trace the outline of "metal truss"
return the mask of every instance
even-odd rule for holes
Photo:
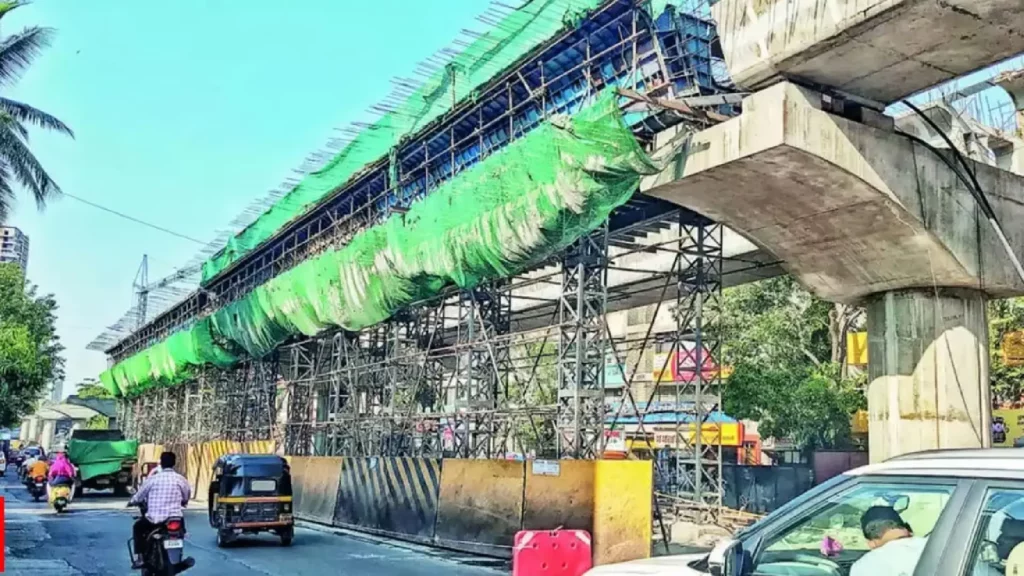
[[[678,286],[674,314],[677,326],[674,344],[676,369],[681,378],[675,385],[676,408],[681,410],[676,419],[676,444],[679,448],[675,454],[677,496],[698,503],[711,522],[722,505],[722,451],[720,426],[707,426],[711,415],[721,409],[720,391],[722,358],[719,325],[722,302],[722,244],[723,230],[721,224],[705,220],[694,223],[680,222],[679,251],[682,257],[676,280]]]
[[[564,259],[562,274],[562,288],[559,303],[559,359],[558,400],[559,456],[566,458],[597,458],[604,425],[604,371],[607,345],[605,322],[606,303],[608,230],[606,224],[596,233],[583,238],[570,248]]]
[[[168,444],[198,442],[216,439],[243,441],[264,440],[274,437],[278,410],[275,405],[280,378],[276,360],[251,360],[228,370],[209,368],[199,371],[192,381],[178,386],[153,389],[137,397],[122,401],[120,408],[122,427],[128,436],[144,442]]]

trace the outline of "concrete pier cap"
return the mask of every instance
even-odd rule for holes
[[[858,305],[867,296],[889,291],[936,287],[974,289],[994,298],[1024,295],[1024,286],[970,192],[936,152],[891,129],[878,128],[839,117],[821,110],[822,95],[789,83],[780,83],[744,99],[742,115],[691,136],[687,145],[666,170],[643,181],[640,189],[648,194],[679,204],[729,226],[781,260],[784,268],[820,297],[832,301]],[[1017,254],[1024,252],[1024,181],[1022,177],[992,166],[974,163],[975,172]]]
[[[984,305],[988,298],[1024,295],[1024,285],[969,190],[935,150],[896,131],[890,122],[874,118],[875,127],[833,115],[822,109],[823,95],[789,83],[778,83],[744,99],[742,115],[688,137],[687,144],[664,171],[641,182],[643,192],[686,207],[725,224],[783,262],[783,267],[812,292],[830,301],[864,305],[868,308],[871,460],[877,461],[899,454],[927,449],[988,445],[990,437],[987,330]],[[1024,254],[1024,178],[996,167],[974,163],[972,167],[1016,254]],[[666,133],[660,145],[673,137]]]
[[[737,85],[749,90],[758,90],[784,78],[804,80],[886,104],[935,85],[1024,52],[1024,3],[1019,0],[720,0],[712,7],[730,74]]]

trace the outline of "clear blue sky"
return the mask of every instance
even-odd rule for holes
[[[32,24],[57,28],[57,40],[7,95],[25,101],[60,117],[76,132],[75,140],[43,133],[33,134],[32,148],[64,190],[199,239],[212,239],[248,202],[278,185],[307,154],[323,146],[335,127],[364,117],[365,108],[388,94],[391,76],[411,76],[416,63],[454,39],[462,28],[481,29],[473,17],[486,9],[487,0],[379,1],[305,0],[285,3],[266,0],[182,0],[174,2],[127,0],[39,0],[4,20],[4,34]],[[85,351],[85,345],[131,305],[133,278],[144,253],[150,256],[150,278],[159,278],[191,257],[199,246],[99,211],[67,198],[53,203],[41,214],[23,194],[8,222],[30,234],[29,280],[55,295],[61,307],[58,328],[67,350],[66,395],[83,377],[95,377],[106,366],[102,353]]]

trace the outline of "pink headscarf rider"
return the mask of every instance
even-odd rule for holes
[[[75,478],[75,472],[74,468],[63,452],[59,452],[55,457],[54,461],[50,468],[48,477],[50,481],[58,477]]]

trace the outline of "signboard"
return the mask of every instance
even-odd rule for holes
[[[653,382],[670,382],[691,383],[697,379],[697,372],[698,352],[695,343],[679,343],[684,348],[673,353],[661,352],[654,354],[652,376]],[[700,360],[702,366],[701,375],[706,381],[718,377],[727,378],[733,370],[729,367],[719,368],[715,360],[707,349],[703,348]]]
[[[606,388],[622,388],[625,384],[625,370],[623,365],[616,362],[614,354],[607,354],[604,369],[604,383]]]
[[[739,446],[743,445],[743,427],[741,423],[733,422],[731,423],[705,423],[701,428],[701,442],[706,445]],[[681,426],[682,441],[676,437],[675,429],[670,427],[654,427],[652,448],[683,448],[696,442],[695,424]]]
[[[618,430],[605,430],[604,434],[606,439],[605,450],[607,452],[626,452],[625,432],[620,429]]]
[[[1005,334],[1002,341],[1002,349],[1003,363],[1008,366],[1020,366],[1024,365],[1024,332],[1020,331]]]
[[[866,366],[868,363],[868,341],[866,332],[847,332],[847,364],[851,366]]]
[[[851,431],[855,434],[868,434],[869,424],[868,412],[865,410],[858,410],[851,418]]]
[[[560,465],[558,461],[546,460],[533,460],[531,464],[531,470],[533,475],[552,476],[560,476]]]
[[[992,447],[1024,447],[1024,409],[997,409],[992,412]]]

